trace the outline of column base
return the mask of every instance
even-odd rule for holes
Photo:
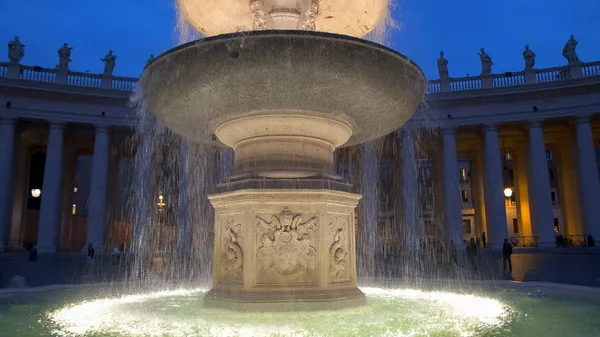
[[[337,310],[352,307],[360,306],[366,304],[366,297],[359,289],[355,288],[324,290],[314,290],[274,291],[270,290],[258,291],[252,291],[225,289],[213,289],[208,292],[204,299],[204,306],[208,308],[224,309],[236,311],[249,312],[268,312],[291,311]]]

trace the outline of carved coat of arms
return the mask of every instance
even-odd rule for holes
[[[312,236],[316,228],[316,218],[313,218],[302,224],[302,215],[296,215],[295,217],[289,209],[285,208],[279,217],[272,215],[272,221],[268,222],[257,216],[257,225],[259,233],[265,233],[261,240],[261,246],[257,252],[257,257],[263,261],[264,269],[272,271],[281,276],[286,277],[299,275],[309,269],[315,269],[316,252],[315,248],[310,245]]]

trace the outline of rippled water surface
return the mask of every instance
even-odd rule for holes
[[[242,313],[203,308],[203,296],[205,289],[191,289],[116,296],[104,295],[100,292],[55,291],[24,294],[0,295],[0,336],[430,336],[562,336],[600,336],[600,302],[596,299],[573,296],[548,295],[541,292],[530,294],[507,290],[500,290],[473,295],[456,292],[428,291],[392,288],[361,288],[368,296],[368,304],[362,307],[337,311],[257,313]]]

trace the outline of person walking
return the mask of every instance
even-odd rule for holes
[[[486,235],[484,231],[482,234],[482,244],[483,248],[487,248],[486,247],[487,240]]]
[[[503,270],[506,271],[507,269],[507,264],[509,273],[513,272],[512,271],[512,265],[511,256],[513,252],[513,250],[512,246],[508,241],[508,239],[504,239],[503,250]]]

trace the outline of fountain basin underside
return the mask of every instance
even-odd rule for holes
[[[142,99],[150,110],[170,129],[188,139],[203,142],[216,142],[214,135],[219,126],[243,116],[277,112],[283,113],[325,116],[349,126],[353,133],[344,146],[357,144],[378,138],[398,129],[411,117],[421,103],[425,88],[425,79],[420,69],[402,54],[375,43],[347,36],[309,31],[283,31],[274,30],[248,32],[215,36],[182,45],[163,54],[146,67],[140,81]]]

